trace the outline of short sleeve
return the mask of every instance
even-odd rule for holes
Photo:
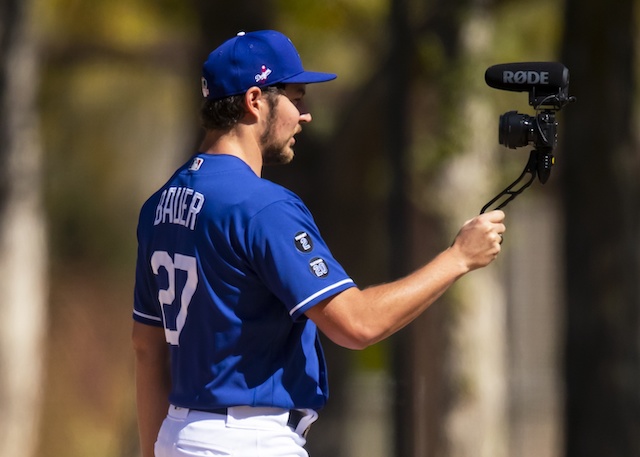
[[[333,256],[321,235],[309,211],[300,200],[283,200],[268,205],[253,217],[248,227],[246,241],[252,266],[265,284],[286,306],[290,315],[295,319],[301,318],[306,310],[323,300],[355,285],[354,281],[347,275],[343,268]]]
[[[154,326],[163,326],[160,307],[157,296],[153,291],[154,280],[153,275],[142,246],[139,243],[136,270],[134,292],[134,302],[133,319],[141,323]]]

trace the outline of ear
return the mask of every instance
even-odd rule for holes
[[[260,116],[261,106],[265,102],[262,92],[258,87],[255,86],[250,88],[245,92],[244,99],[245,108],[247,115],[251,116],[252,118],[256,119]]]

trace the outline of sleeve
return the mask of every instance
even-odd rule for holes
[[[136,266],[134,293],[134,300],[133,319],[138,322],[149,325],[156,326],[163,326],[163,321],[160,307],[157,295],[153,291],[154,278],[151,269],[148,257],[145,253],[145,251],[140,242],[140,232],[138,229],[138,250]]]
[[[324,299],[356,285],[333,256],[323,239],[309,211],[300,200],[285,200],[273,203],[263,209],[253,217],[248,227],[246,241],[252,264],[254,269],[274,295],[285,304],[291,317],[295,320],[301,319],[305,311]]]

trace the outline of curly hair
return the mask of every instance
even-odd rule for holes
[[[203,103],[200,111],[201,125],[206,130],[210,130],[229,131],[245,115],[244,100],[244,93],[216,100],[206,99]],[[266,99],[271,109],[275,108],[277,101],[276,95],[282,93],[283,85],[275,85],[261,88],[262,93],[266,95]]]

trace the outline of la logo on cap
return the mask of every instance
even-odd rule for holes
[[[265,65],[262,65],[260,74],[255,75],[255,79],[256,83],[265,83],[268,77],[272,72],[272,70],[267,68]]]

